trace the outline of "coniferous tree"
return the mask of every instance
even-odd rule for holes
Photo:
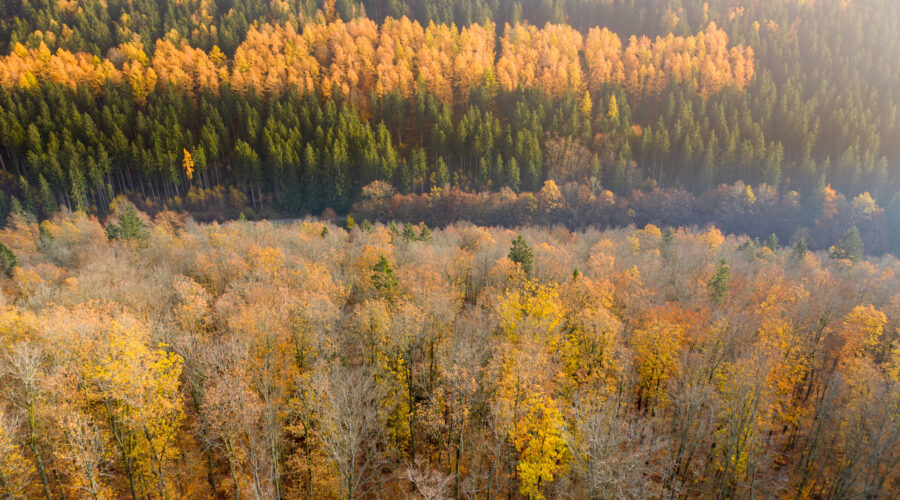
[[[42,212],[45,218],[50,218],[59,208],[56,198],[53,194],[48,182],[46,180],[43,175],[39,175],[39,196]]]
[[[447,165],[443,157],[439,157],[437,161],[436,172],[435,170],[433,186],[438,187],[444,187],[449,184],[450,178],[448,170]]]
[[[863,258],[864,250],[864,245],[859,232],[856,226],[851,226],[843,235],[837,245],[831,247],[829,251],[830,256],[834,259],[845,259],[855,263],[859,261]]]
[[[804,237],[799,238],[794,246],[794,256],[797,258],[802,260],[806,255],[808,253],[808,249]]]
[[[428,243],[432,242],[433,240],[432,232],[427,225],[423,223],[421,231],[419,236],[419,240]]]
[[[36,214],[36,205],[33,191],[29,183],[25,177],[21,176],[19,178],[19,188],[22,194],[21,203],[21,207],[24,211],[32,214]]]
[[[671,226],[667,226],[664,230],[662,234],[661,250],[661,254],[665,260],[671,260],[674,256],[675,231]]]
[[[398,287],[398,281],[391,265],[386,256],[382,254],[372,269],[372,273],[370,278],[373,286],[381,295],[390,300],[394,297]]]
[[[147,226],[139,216],[135,207],[130,203],[123,203],[117,210],[118,224],[113,223],[109,223],[106,228],[108,238],[128,241],[139,247],[145,246],[149,232]]]
[[[403,239],[408,242],[417,240],[417,236],[411,223],[407,222],[404,227],[402,234]]]
[[[730,274],[730,268],[727,263],[727,261],[723,258],[717,265],[714,274],[707,283],[707,285],[710,290],[710,296],[714,302],[718,304],[723,301],[727,293]]]
[[[776,234],[772,233],[766,241],[765,247],[774,252],[777,252],[780,248],[779,242],[778,238]]]
[[[12,277],[13,270],[18,264],[18,260],[16,256],[8,246],[1,242],[0,243],[0,268],[7,277]]]
[[[512,245],[508,257],[511,261],[521,266],[526,275],[530,276],[533,264],[533,252],[520,233],[512,242]]]
[[[505,175],[505,185],[507,186],[515,192],[518,193],[520,189],[520,174],[517,161],[515,157],[511,157],[506,164]]]

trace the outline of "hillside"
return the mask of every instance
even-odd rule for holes
[[[107,231],[93,218],[78,213],[37,224],[17,219],[0,234],[4,267],[0,316],[0,494],[25,497],[116,498],[376,498],[556,498],[748,498],[894,497],[900,480],[900,281],[900,263],[893,257],[861,262],[725,236],[718,231],[661,231],[657,228],[578,232],[532,227],[516,232],[455,223],[443,230],[377,225],[349,230],[311,219],[287,225],[247,222],[200,225],[168,212],[151,221],[121,203]],[[860,257],[848,246],[843,257]]]
[[[346,213],[372,180],[388,181],[399,193],[422,195],[447,186],[470,193],[538,192],[548,180],[588,187],[598,198],[605,190],[621,199],[662,188],[667,196],[702,195],[725,186],[749,185],[758,192],[770,189],[805,206],[818,204],[825,186],[851,201],[864,194],[888,212],[877,233],[893,234],[900,225],[900,126],[897,108],[900,97],[900,4],[890,0],[762,0],[753,2],[658,0],[636,3],[628,0],[461,1],[457,2],[407,1],[125,1],[76,0],[46,3],[10,0],[0,7],[0,188],[0,216],[12,210],[47,217],[61,206],[105,214],[116,195],[125,194],[151,213],[164,207],[189,211],[208,219],[235,217],[241,212],[293,217],[330,208]],[[815,227],[811,217],[776,231],[784,241]],[[870,248],[890,249],[881,237],[866,241]],[[714,221],[699,215],[688,223],[703,225]]]

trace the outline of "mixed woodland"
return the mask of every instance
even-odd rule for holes
[[[6,0],[0,2],[0,498],[91,499],[540,498],[896,498],[900,487],[900,259],[900,2],[841,0]]]
[[[456,223],[433,231],[428,226],[360,224],[349,229],[311,219],[287,224],[239,221],[201,225],[173,212],[160,212],[152,221],[121,199],[107,228],[85,213],[58,215],[37,225],[17,215],[0,234],[3,270],[0,320],[0,495],[12,498],[772,498],[894,498],[900,482],[900,261],[890,256],[863,261],[858,234],[826,253],[723,235],[719,230],[636,228],[572,232],[562,227],[524,227],[521,232]]]
[[[765,238],[774,231],[785,241],[804,229],[812,232],[826,187],[850,201],[862,195],[887,211],[868,247],[886,252],[885,238],[900,225],[900,174],[900,86],[900,5],[893,1],[763,0],[754,2],[657,0],[403,1],[198,1],[76,0],[56,2],[8,0],[0,9],[0,214],[29,213],[48,219],[59,207],[108,215],[110,201],[123,192],[150,214],[167,208],[189,211],[202,220],[247,217],[296,217],[330,208],[343,215],[362,199],[362,189],[376,179],[388,183],[401,195],[428,197],[447,187],[469,194],[537,193],[548,179],[607,200],[614,194],[616,211],[583,217],[642,225],[647,221],[627,215],[636,198],[672,199],[689,223],[703,225],[713,221],[699,208],[703,194],[746,185],[806,207],[804,220],[751,236]],[[434,209],[430,220],[450,217]],[[825,249],[836,239],[823,237]]]

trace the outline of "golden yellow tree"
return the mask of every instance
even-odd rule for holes
[[[157,41],[152,62],[153,68],[162,86],[171,86],[188,95],[196,95],[202,90],[208,90],[218,94],[221,83],[227,79],[227,72],[224,66],[217,66],[205,51],[189,46],[186,40],[179,41],[177,45],[168,38]]]
[[[432,22],[425,28],[423,42],[419,50],[413,54],[417,71],[417,78],[424,83],[426,90],[435,95],[443,102],[449,104],[453,104],[454,60],[459,51],[459,32],[455,27],[442,24],[436,24]]]
[[[376,77],[375,90],[378,95],[382,96],[390,92],[399,92],[402,96],[407,98],[411,97],[415,89],[417,68],[415,67],[416,55],[423,51],[424,31],[418,22],[409,20],[405,16],[398,20],[388,17],[381,26],[376,54],[375,69]]]
[[[631,339],[631,346],[634,352],[639,385],[639,399],[643,405],[652,402],[659,405],[665,405],[668,399],[665,383],[678,372],[679,366],[678,361],[686,334],[686,326],[678,316],[679,312],[673,309],[655,310],[633,333]]]
[[[105,409],[112,432],[126,463],[133,471],[133,490],[153,491],[161,497],[168,498],[174,494],[174,485],[170,480],[172,462],[179,456],[177,440],[184,417],[180,387],[180,378],[183,360],[180,356],[166,351],[164,344],[153,348],[147,345],[146,334],[126,327],[114,320],[109,329],[108,345],[87,368],[85,376],[89,398]]]
[[[511,438],[519,454],[517,469],[521,479],[520,492],[528,498],[535,499],[544,499],[542,487],[551,482],[563,469],[567,449],[563,436],[564,422],[560,411],[552,397],[534,394],[528,397],[524,404],[525,411],[522,417],[516,422]]]
[[[467,100],[472,87],[484,82],[486,78],[490,78],[494,73],[495,56],[494,52],[495,42],[494,28],[493,24],[480,25],[475,24],[460,29],[458,47],[458,51],[453,59],[453,84],[460,101]]]
[[[264,25],[260,27],[251,27],[245,39],[237,49],[234,56],[231,80],[232,87],[240,92],[245,92],[251,88],[257,91],[280,94],[292,87],[298,92],[309,92],[319,85],[320,66],[309,50],[307,37],[300,35],[290,22],[282,26]]]
[[[588,86],[591,91],[599,92],[605,83],[621,83],[624,78],[624,65],[622,61],[622,42],[618,35],[605,28],[595,28],[590,29],[586,40],[584,52],[588,71]]]

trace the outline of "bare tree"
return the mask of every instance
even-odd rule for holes
[[[112,497],[112,492],[106,483],[106,456],[107,452],[103,435],[95,422],[77,410],[71,409],[61,416],[61,425],[65,439],[66,449],[62,454],[71,464],[72,469],[79,480],[75,482],[81,494],[94,500],[106,499]]]
[[[345,499],[357,498],[376,481],[376,474],[385,461],[379,446],[382,440],[383,425],[378,407],[379,391],[371,375],[364,369],[333,365],[320,367],[314,377],[314,400],[319,419],[320,437],[340,476],[341,488],[338,498]]]
[[[671,416],[669,422],[669,448],[666,478],[663,485],[669,490],[670,499],[688,493],[699,475],[698,470],[703,470],[709,459],[709,446],[716,427],[716,418],[718,411],[714,385],[708,382],[711,377],[708,372],[715,369],[716,358],[708,353],[703,361],[697,356],[687,358],[684,376],[677,382],[671,384]]]
[[[231,338],[212,349],[207,358],[211,380],[202,403],[202,411],[209,426],[205,442],[208,449],[217,450],[227,461],[232,484],[232,495],[237,499],[247,497],[259,499],[276,497],[274,470],[267,432],[264,403],[248,383],[244,371],[247,361],[247,345],[239,339]]]
[[[43,355],[38,347],[28,342],[17,343],[8,353],[5,362],[4,374],[10,379],[10,383],[4,384],[7,397],[25,416],[27,428],[27,445],[34,457],[40,477],[45,497],[49,500],[53,498],[50,487],[49,475],[39,440],[43,427],[39,419],[39,407],[44,397],[42,382],[43,375],[42,362]]]
[[[624,413],[623,408],[612,400],[575,403],[573,410],[573,426],[564,432],[564,438],[572,457],[572,466],[578,488],[575,494],[595,499],[618,498],[639,498],[657,495],[659,486],[649,478],[657,476],[661,467],[652,459],[666,445],[649,421],[639,420]]]
[[[16,439],[22,424],[19,418],[14,414],[6,411],[0,406],[0,498],[24,498],[33,477],[34,470],[24,457]]]
[[[454,480],[452,476],[443,474],[439,471],[429,467],[425,461],[420,458],[404,470],[401,477],[410,483],[413,487],[414,493],[410,495],[408,493],[407,498],[411,498],[426,500],[450,500],[451,496],[448,493],[449,485]]]

